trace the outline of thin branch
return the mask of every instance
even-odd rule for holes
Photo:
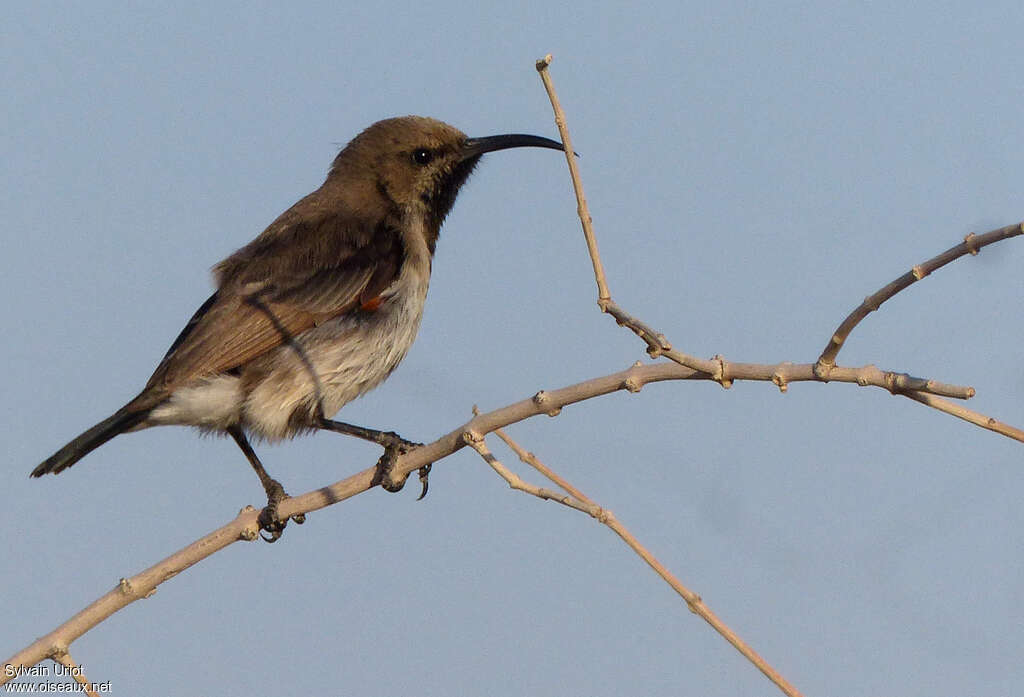
[[[702,618],[789,697],[800,697],[801,693],[780,674],[705,605],[700,596],[688,588],[673,574],[622,525],[610,510],[600,507],[582,493],[563,495],[526,483],[497,459],[487,447],[483,435],[467,430],[463,437],[500,476],[514,489],[525,492],[546,500],[551,500],[586,513],[612,530],[665,581],[682,597],[691,611]],[[525,460],[554,482],[568,491],[578,491],[562,478],[533,455],[525,451],[508,436],[499,430],[500,437]]]
[[[807,381],[824,381],[818,372],[816,364],[803,364],[781,363],[773,366],[733,363],[720,356],[709,359],[699,359],[674,349],[664,336],[623,310],[614,301],[608,301],[606,311],[614,316],[619,324],[629,328],[648,344],[647,352],[653,358],[664,356],[681,365],[696,371],[727,388],[736,380],[771,380],[784,392],[790,382]],[[916,391],[960,399],[969,399],[976,394],[973,387],[948,384],[925,378],[913,377],[908,374],[881,370],[871,365],[858,368],[834,367],[827,377],[829,381],[856,383],[861,386],[873,386],[882,388],[894,393]],[[766,374],[766,368],[770,368],[770,374]]]
[[[482,457],[509,485],[513,489],[528,493],[544,500],[553,501],[587,514],[600,520],[602,516],[602,512],[599,506],[581,500],[569,494],[565,494],[530,484],[526,482],[500,462],[488,449],[482,435],[471,431],[467,431],[462,435],[465,442],[478,452]]]
[[[609,298],[602,306],[603,311],[614,317],[618,325],[628,328],[647,344],[647,352],[652,359],[664,356],[683,366],[706,373],[711,376],[724,386],[729,387],[723,381],[719,369],[719,365],[713,360],[702,359],[676,350],[663,334],[650,327],[640,319],[629,313]]]
[[[8,664],[16,669],[21,666],[32,666],[47,658],[59,660],[59,656],[66,655],[72,642],[124,607],[135,601],[152,596],[158,586],[194,564],[240,539],[255,539],[258,526],[256,519],[259,512],[248,506],[231,522],[207,535],[144,571],[130,578],[122,578],[118,585],[54,630],[40,638],[5,662],[5,669],[0,671],[0,686],[8,681],[14,671],[6,670]]]
[[[846,317],[833,334],[828,343],[816,362],[817,371],[826,379],[830,370],[835,364],[836,357],[852,331],[867,315],[876,310],[886,301],[901,291],[938,269],[965,255],[977,255],[980,249],[991,244],[1013,237],[1024,234],[1024,222],[993,230],[982,235],[968,234],[963,242],[914,267],[909,271],[866,298],[857,308]]]
[[[1018,441],[1024,443],[1024,431],[977,412],[932,395],[912,392],[900,393],[906,397],[951,415],[988,430]]]
[[[81,669],[71,658],[67,651],[54,656],[53,660],[66,667],[76,682],[81,686],[88,697],[98,697],[98,693],[94,690],[94,684],[89,681],[84,675]]]
[[[564,149],[578,204],[578,214],[581,221],[586,242],[589,251],[598,288],[598,303],[604,309],[604,302],[611,299],[593,230],[592,221],[583,191],[575,155],[566,123],[565,114],[560,104],[547,68],[553,57],[549,54],[536,62],[536,67],[546,89],[554,111],[556,124],[563,142]]]
[[[580,219],[598,288],[598,305],[602,311],[612,315],[620,326],[626,326],[648,344],[648,353],[654,358],[663,355],[681,365],[715,376],[716,372],[713,361],[706,361],[672,349],[665,337],[625,311],[612,300],[600,256],[593,226],[571,140],[566,118],[548,69],[553,59],[550,53],[536,62],[536,68],[541,78],[551,103],[557,128],[563,143],[571,179],[577,203],[577,212]]]
[[[577,499],[587,504],[594,504],[590,499],[555,472],[542,463],[533,453],[525,450],[507,435],[504,429],[499,428],[494,431],[517,455],[521,461],[529,465],[551,481]]]

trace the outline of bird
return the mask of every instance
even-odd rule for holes
[[[269,501],[258,518],[262,537],[270,543],[279,539],[288,521],[280,519],[276,508],[288,496],[281,484],[267,473],[248,438],[272,442],[319,430],[335,431],[383,445],[382,469],[417,445],[395,434],[331,420],[344,405],[374,388],[393,372],[413,344],[420,324],[441,226],[460,190],[484,154],[522,146],[565,150],[561,142],[522,133],[470,138],[456,128],[433,118],[409,116],[380,120],[359,133],[335,157],[323,184],[288,208],[257,237],[214,266],[215,290],[185,325],[139,394],[111,415],[65,445],[31,472],[31,477],[60,473],[116,436],[157,426],[182,425],[233,437],[259,478]]]

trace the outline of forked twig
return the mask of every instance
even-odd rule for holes
[[[514,489],[548,500],[554,501],[586,513],[612,530],[666,582],[682,597],[691,611],[702,618],[745,657],[750,661],[785,694],[791,697],[798,697],[802,694],[780,674],[705,605],[700,596],[688,588],[676,577],[622,525],[610,510],[600,507],[544,464],[531,453],[526,452],[499,428],[496,433],[527,463],[569,493],[562,494],[527,483],[498,460],[488,448],[482,435],[467,430],[462,438]]]
[[[866,298],[857,308],[846,317],[833,334],[828,343],[816,362],[816,372],[826,379],[830,370],[835,364],[836,357],[852,331],[867,315],[876,310],[886,301],[901,291],[938,269],[965,255],[977,255],[980,249],[989,245],[1024,233],[1024,222],[993,230],[977,236],[973,232],[966,236],[963,242],[914,267],[909,271]]]
[[[641,321],[624,310],[613,301],[608,287],[593,228],[593,220],[587,204],[564,112],[559,100],[548,68],[553,59],[550,53],[536,62],[536,67],[544,85],[553,109],[556,125],[563,143],[577,204],[577,210],[594,270],[595,278],[598,288],[598,305],[602,311],[613,316],[618,324],[628,328],[647,343],[649,354],[655,358],[662,355],[682,365],[713,376],[717,374],[714,362],[688,355],[673,349],[663,335],[655,331]]]
[[[921,398],[936,395],[966,400],[976,394],[972,387],[946,384],[932,380],[889,371],[882,371],[872,366],[854,369],[835,366],[835,357],[850,332],[864,317],[898,292],[937,269],[966,254],[976,255],[984,246],[1024,233],[1024,223],[1009,226],[978,235],[971,234],[965,237],[964,242],[919,265],[865,300],[837,329],[825,350],[814,364],[780,364],[776,366],[732,363],[720,355],[710,359],[701,359],[675,349],[665,336],[619,306],[612,300],[599,255],[591,217],[588,210],[578,169],[572,150],[566,119],[548,70],[552,58],[550,54],[535,63],[550,99],[559,131],[564,143],[581,221],[599,290],[598,304],[602,311],[613,316],[619,325],[627,327],[647,344],[647,352],[653,358],[663,356],[681,365],[696,371],[728,388],[735,379],[770,379],[784,392],[790,382],[805,380],[854,382],[862,386],[872,385],[884,388],[998,433],[1018,440],[1021,431],[973,411],[938,399]]]

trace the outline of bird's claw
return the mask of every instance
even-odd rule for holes
[[[265,542],[272,543],[276,542],[281,536],[287,524],[287,520],[282,521],[278,515],[276,503],[268,504],[258,516],[258,521],[260,529],[260,536]]]
[[[428,463],[419,469],[418,473],[422,488],[421,494],[417,499],[417,501],[421,500],[427,495],[429,484],[429,475],[433,463]]]
[[[282,520],[278,514],[278,504],[289,497],[281,485],[276,480],[272,480],[267,489],[268,501],[267,505],[261,512],[257,520],[260,528],[260,536],[265,542],[274,543],[281,537],[289,521],[302,525],[305,521],[305,513],[296,514]]]
[[[388,442],[382,443],[386,451],[377,462],[379,483],[385,490],[393,493],[401,490],[404,486],[407,476],[403,476],[400,480],[394,476],[392,470],[398,458],[424,444],[406,440],[392,432],[384,434],[388,437]],[[429,464],[419,469],[419,475],[423,488],[418,500],[422,499],[427,493],[427,479],[431,465]]]

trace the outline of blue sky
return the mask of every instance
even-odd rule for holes
[[[966,235],[1024,220],[1020,165],[1024,158],[1023,7],[1018,3],[728,3],[420,5],[377,4],[28,4],[7,10],[0,34],[2,248],[0,271],[8,335],[1,343],[6,551],[0,582],[8,601],[0,638],[3,658],[47,632],[116,584],[228,520],[263,493],[233,443],[170,427],[119,437],[58,478],[29,481],[27,472],[63,443],[131,398],[210,288],[209,269],[321,182],[337,149],[377,119],[411,113],[438,117],[473,135],[515,132],[557,134],[533,61],[547,52],[570,123],[613,296],[688,353],[751,362],[813,362],[839,321],[868,294]],[[783,395],[769,384],[662,383],[635,395],[616,394],[516,426],[510,434],[615,514],[730,625],[807,695],[1006,695],[1023,681],[1023,446],[880,390],[800,383]],[[93,681],[111,680],[117,694],[250,694],[253,690],[352,695],[772,694],[772,687],[606,530],[576,512],[512,492],[468,449],[435,466],[429,498],[372,491],[313,515],[276,545],[238,544],[196,566],[78,640],[71,651]],[[524,149],[485,157],[442,230],[423,326],[411,354],[384,386],[340,412],[343,419],[430,441],[466,420],[474,403],[484,410],[646,360],[641,343],[600,314],[564,161],[552,152]],[[977,388],[972,409],[1024,426],[1024,373],[1021,368],[1024,241],[1018,238],[957,262],[893,299],[858,328],[841,355],[843,365],[872,365]],[[268,468],[294,493],[331,483],[376,461],[374,447],[323,434],[259,450]],[[491,448],[510,466],[516,459],[495,440]]]

